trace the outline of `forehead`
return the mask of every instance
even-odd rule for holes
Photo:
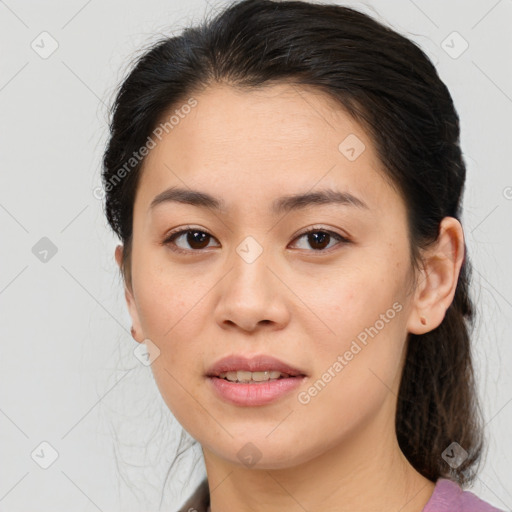
[[[146,158],[139,187],[144,189],[144,200],[147,208],[155,195],[172,186],[214,191],[212,195],[236,198],[241,201],[270,199],[289,193],[305,192],[315,187],[335,189],[366,197],[365,202],[376,207],[375,198],[387,199],[393,192],[384,178],[383,169],[369,136],[357,122],[330,97],[318,90],[289,84],[277,84],[256,89],[241,89],[223,85],[213,86],[193,96],[197,104],[179,117],[179,122],[165,132]],[[180,110],[180,105],[174,105],[162,120]]]
[[[367,136],[358,124],[333,98],[314,88],[281,83],[252,89],[220,85],[212,86],[196,96],[197,106],[184,116],[172,130],[177,146],[185,138],[189,149],[193,147],[202,154],[209,152],[218,155],[222,148],[240,149],[240,153],[250,154],[261,150],[262,143],[273,152],[272,157],[276,159],[278,150],[287,158],[298,158],[305,152],[311,153],[314,147],[337,156],[339,152],[338,144],[350,134],[356,135],[362,140]],[[264,158],[267,153],[258,153],[259,158]],[[179,104],[170,110],[179,109]]]

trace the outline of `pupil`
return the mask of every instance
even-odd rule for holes
[[[314,244],[316,243],[320,243],[321,247],[319,248],[323,248],[329,244],[324,242],[328,239],[330,235],[328,233],[318,232],[314,232],[316,233],[312,233],[308,236],[312,237],[314,241],[313,240],[312,246],[316,245]],[[320,238],[320,241],[318,241],[318,238]],[[310,241],[311,243],[311,239],[310,237]]]
[[[201,248],[207,245],[207,244],[208,243],[204,244],[204,240],[209,236],[206,233],[202,232],[194,231],[190,231],[187,237],[187,241],[191,247],[194,247],[194,243],[195,244],[199,243],[200,247]]]

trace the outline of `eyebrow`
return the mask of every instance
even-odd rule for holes
[[[337,204],[342,205],[354,206],[361,209],[369,209],[368,205],[361,199],[347,192],[342,192],[330,189],[326,189],[318,191],[302,193],[285,196],[275,199],[272,205],[272,211],[275,215],[305,208],[315,205]],[[171,187],[157,195],[152,201],[149,207],[149,211],[161,204],[171,202],[176,202],[195,206],[208,209],[222,213],[227,213],[226,203],[223,200],[201,191],[176,187]]]

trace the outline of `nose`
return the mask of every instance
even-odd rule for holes
[[[264,251],[255,261],[247,262],[236,253],[231,260],[231,270],[219,284],[218,291],[219,295],[214,314],[216,322],[224,329],[234,329],[238,328],[250,332],[263,328],[282,329],[289,320],[289,309],[287,305],[287,289],[282,280],[278,278],[279,272],[269,266],[269,262]]]

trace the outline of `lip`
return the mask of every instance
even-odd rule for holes
[[[214,393],[220,398],[229,403],[239,406],[260,406],[268,404],[281,398],[302,384],[307,377],[303,371],[271,356],[265,355],[260,355],[249,358],[239,355],[225,357],[219,360],[208,370],[206,375]],[[290,375],[290,377],[268,381],[249,383],[234,383],[218,377],[220,373],[237,370],[248,371],[252,372],[269,370],[278,371]]]

